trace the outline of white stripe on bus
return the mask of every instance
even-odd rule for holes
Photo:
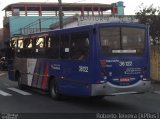
[[[31,93],[26,92],[19,89],[13,88],[7,88],[10,90],[18,93],[24,95],[31,95]]]
[[[33,75],[36,67],[37,59],[27,59],[27,74],[28,72],[27,78],[28,86],[31,86],[32,84]]]
[[[0,91],[0,95],[7,96],[12,96],[12,95],[8,93],[1,90]]]

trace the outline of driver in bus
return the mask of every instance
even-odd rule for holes
[[[86,59],[87,53],[87,51],[81,51],[81,53],[78,59],[79,60],[81,60]]]

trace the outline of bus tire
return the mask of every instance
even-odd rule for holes
[[[55,79],[51,79],[49,86],[49,92],[52,99],[56,100],[60,100],[62,96],[61,95],[60,93],[59,95],[58,87],[57,83]]]
[[[19,89],[23,89],[22,79],[21,78],[21,74],[17,72],[16,75],[16,79],[18,82],[18,87]]]

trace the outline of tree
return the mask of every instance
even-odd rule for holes
[[[153,41],[152,40],[153,44],[157,44],[160,43],[160,8],[157,8],[159,9],[153,7],[153,5],[151,5],[148,7],[142,7],[143,5],[142,3],[140,7],[139,6],[140,10],[139,11],[134,14],[136,14],[136,18],[140,20],[138,21],[143,24],[147,24],[147,22],[150,26],[150,36],[152,37]]]

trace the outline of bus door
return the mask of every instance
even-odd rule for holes
[[[9,80],[15,80],[14,73],[14,63],[15,53],[15,49],[13,48],[7,48],[6,51],[6,55],[8,68],[8,72]]]
[[[15,54],[15,50],[17,46],[17,38],[15,37],[14,39],[13,37],[8,45],[10,46],[6,49],[6,53],[5,51],[6,55],[5,53],[7,59],[8,71],[9,80],[14,80],[15,81],[16,80],[14,74],[14,64]]]

